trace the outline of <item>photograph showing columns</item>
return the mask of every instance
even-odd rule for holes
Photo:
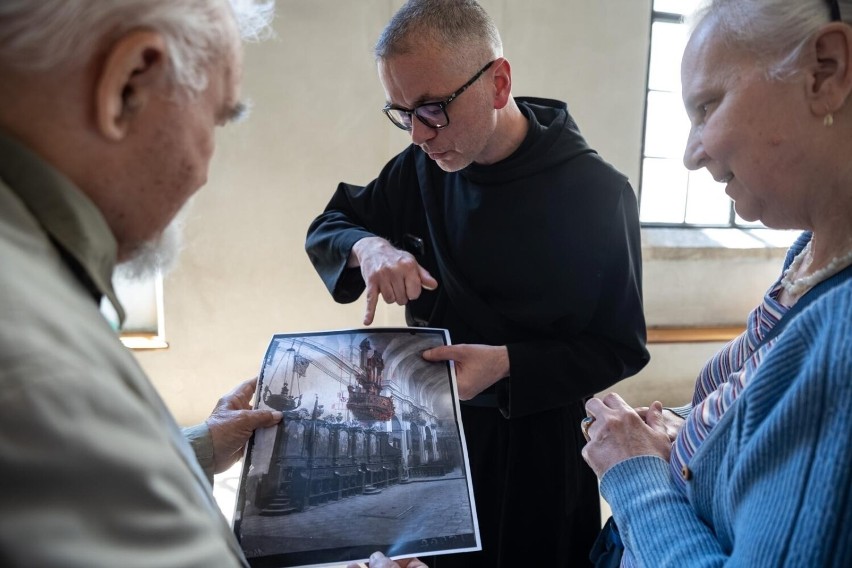
[[[233,527],[252,566],[319,566],[326,563],[365,559],[377,549],[394,556],[479,550],[480,544],[452,364],[427,362],[420,356],[425,349],[450,344],[447,330],[423,328],[380,328],[274,335],[264,358],[257,390],[257,407],[281,410],[285,418],[275,427],[257,431],[250,442],[242,472]]]

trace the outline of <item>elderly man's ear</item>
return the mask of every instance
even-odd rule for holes
[[[844,106],[852,91],[852,28],[848,25],[840,23],[832,23],[823,27],[814,38],[810,46],[808,65],[808,88],[811,101],[811,110],[818,116],[836,112]]]
[[[132,32],[124,36],[113,45],[106,57],[97,78],[95,94],[96,122],[100,133],[109,140],[120,141],[127,135],[134,120],[138,119],[147,105],[152,101],[153,97],[164,95],[165,89],[169,88],[168,67],[168,54],[164,38],[158,33],[140,30]]]

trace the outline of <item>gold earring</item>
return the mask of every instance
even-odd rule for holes
[[[829,127],[833,126],[834,123],[833,114],[829,112],[829,113],[825,115],[824,120],[823,122],[825,127]]]

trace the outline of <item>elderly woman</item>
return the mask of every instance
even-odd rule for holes
[[[691,169],[705,168],[722,183],[741,217],[777,228],[806,230],[788,254],[783,274],[750,317],[748,331],[712,359],[699,376],[691,411],[682,427],[656,402],[644,412],[634,411],[616,394],[588,401],[584,430],[590,440],[582,453],[601,480],[601,493],[610,504],[627,550],[622,564],[645,566],[823,566],[848,565],[852,556],[852,267],[852,29],[841,16],[852,22],[852,0],[711,0],[700,10],[682,61],[683,97],[692,125],[684,162]]]

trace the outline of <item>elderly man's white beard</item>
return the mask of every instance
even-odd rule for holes
[[[116,271],[120,277],[130,280],[139,280],[155,276],[157,273],[166,274],[175,266],[180,253],[183,247],[183,232],[189,208],[189,201],[177,214],[158,237],[142,244],[130,259],[118,265]]]

